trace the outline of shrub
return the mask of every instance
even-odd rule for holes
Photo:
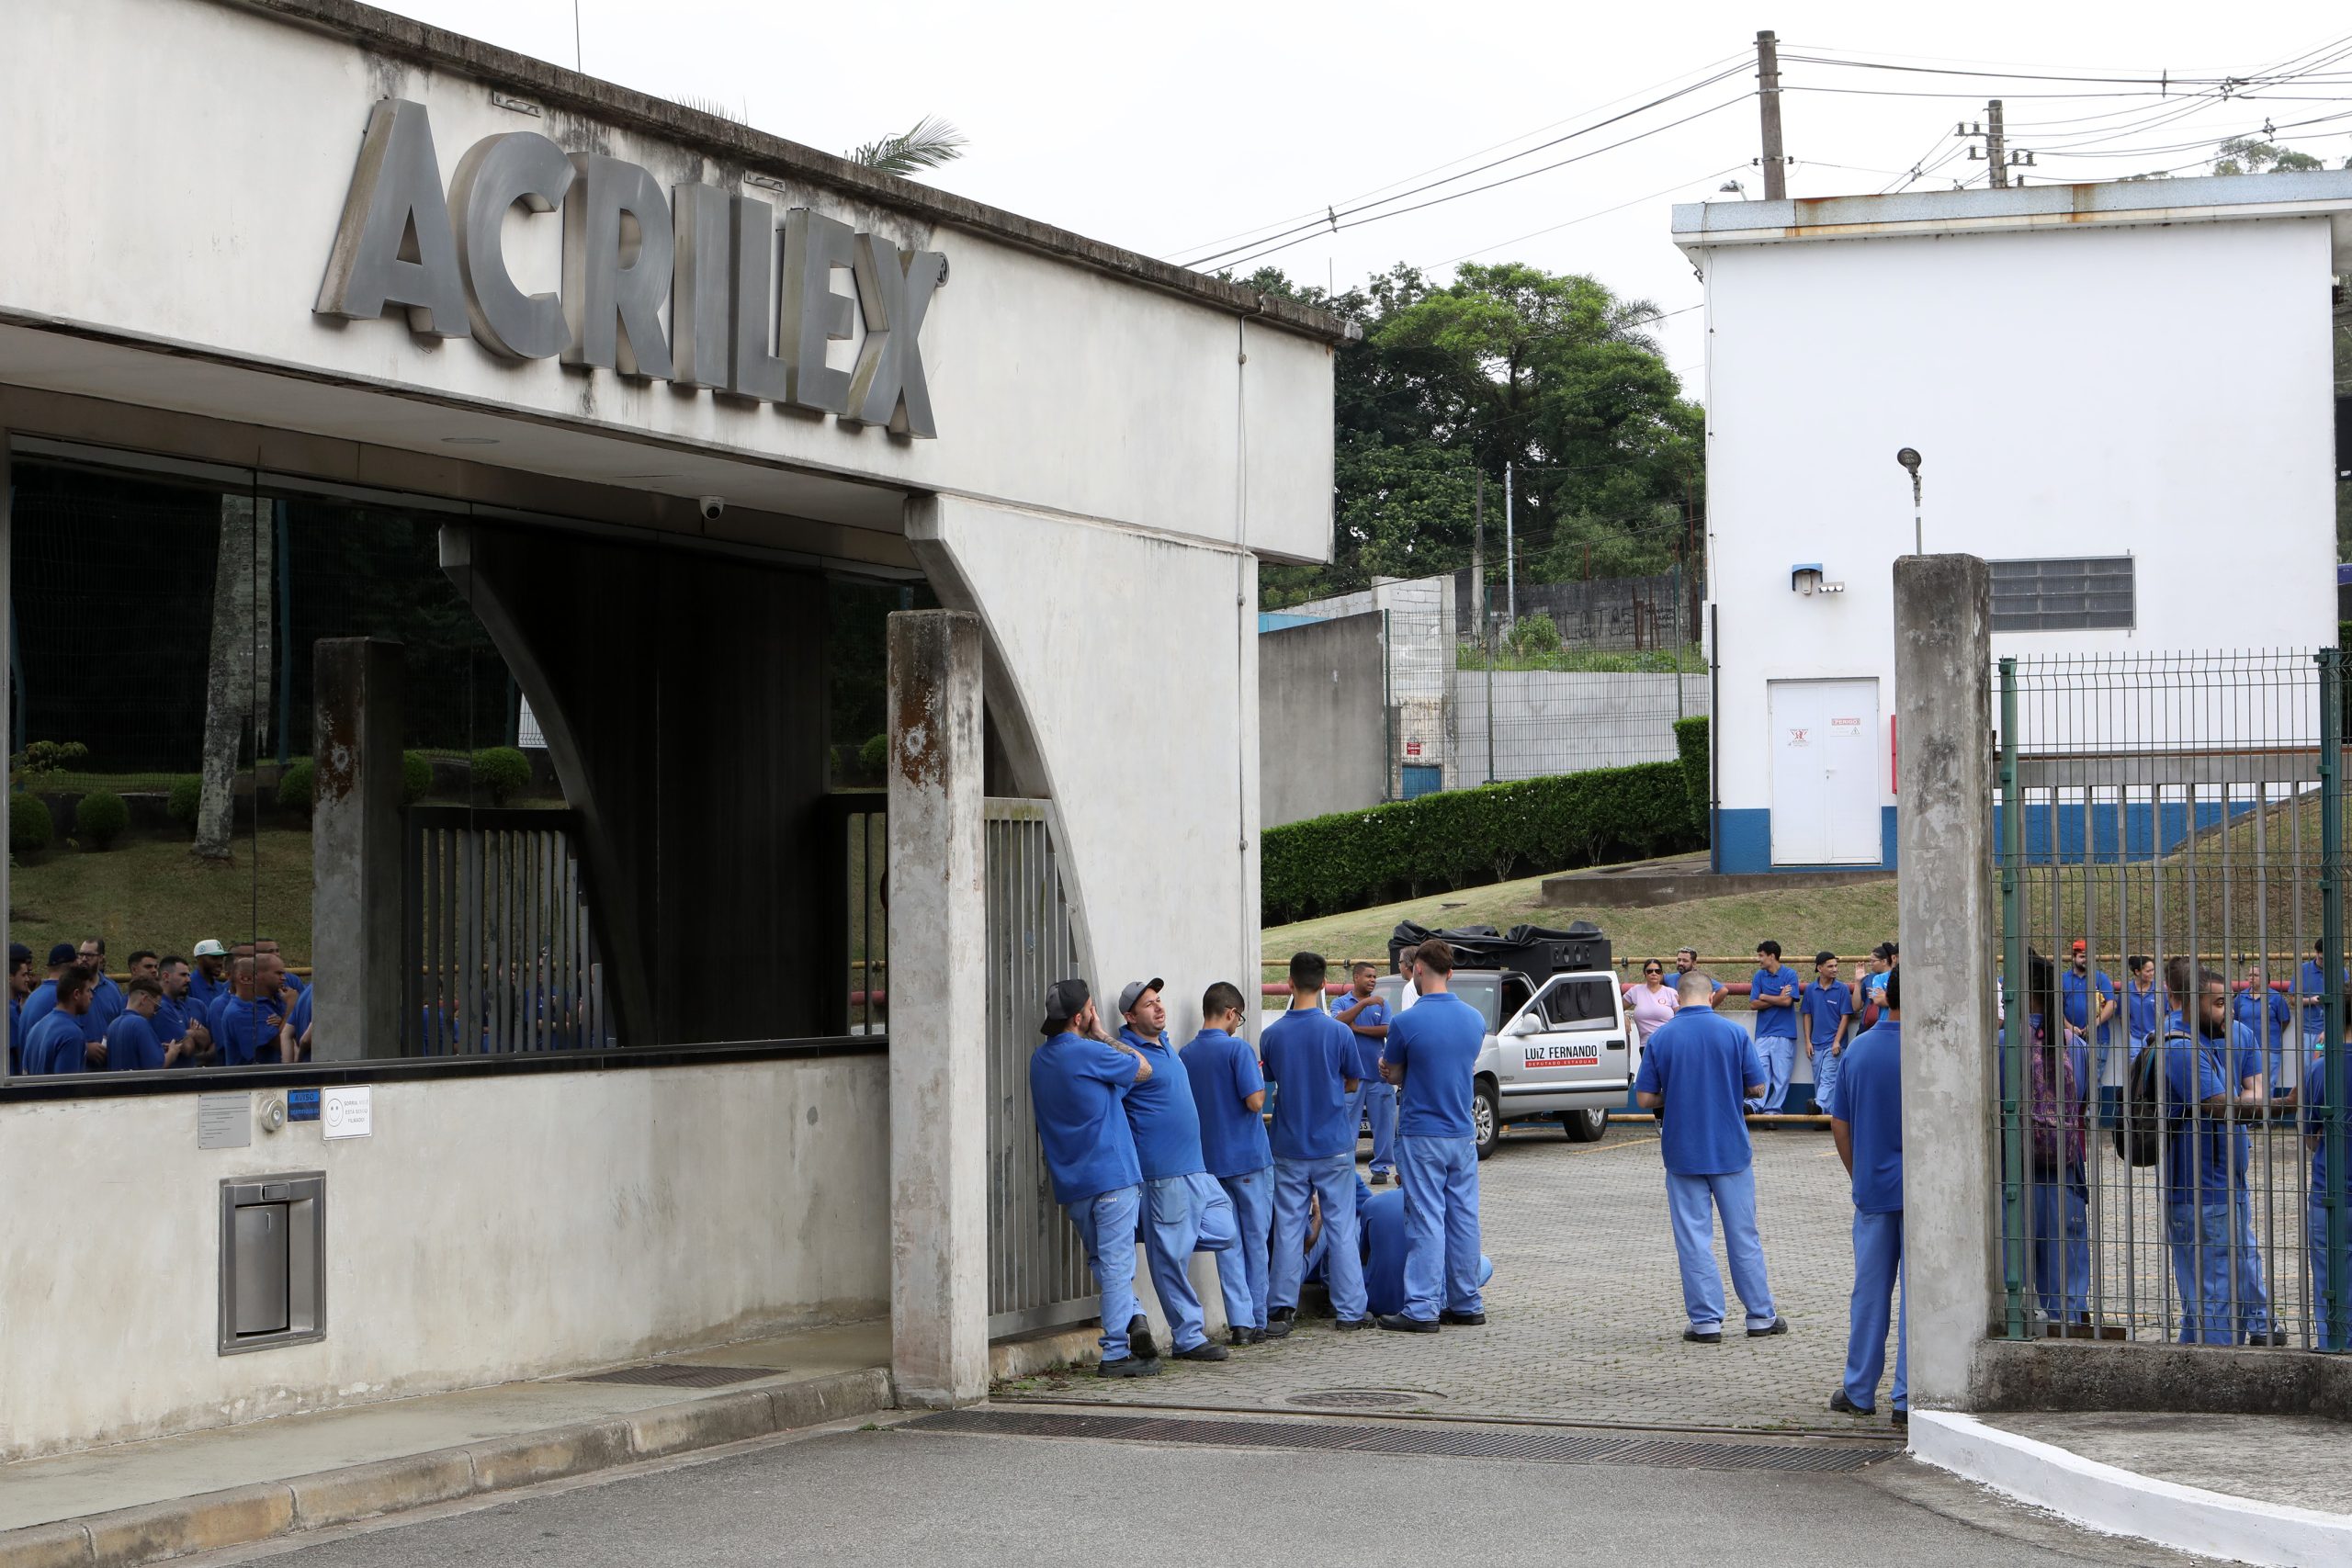
[[[1510,639],[1513,651],[1522,657],[1555,653],[1562,648],[1561,637],[1553,617],[1546,612],[1538,611],[1520,619],[1512,628]]]
[[[859,748],[858,758],[862,778],[877,779],[882,777],[888,760],[888,739],[887,733],[877,732]]]
[[[520,750],[513,748],[496,747],[476,751],[470,759],[474,782],[489,797],[492,807],[503,806],[508,799],[527,786],[531,777],[530,763]]]
[[[290,763],[281,777],[277,793],[278,805],[288,812],[307,817],[312,812],[315,800],[315,768],[312,761],[306,759]]]
[[[39,796],[27,793],[13,793],[10,797],[8,822],[11,852],[31,854],[40,852],[49,847],[54,836],[54,822],[49,807]]]
[[[416,751],[403,752],[403,770],[402,805],[413,806],[423,800],[430,791],[433,778],[431,761],[425,754]]]
[[[176,780],[171,786],[166,802],[167,814],[173,821],[193,831],[200,807],[201,794],[201,779],[197,776],[186,776]]]
[[[85,760],[88,754],[88,748],[81,742],[39,740],[29,742],[17,759],[16,773],[18,780],[28,782],[37,780],[65,770],[73,763]]]
[[[1682,850],[1694,844],[1686,783],[1680,763],[1657,762],[1485,785],[1287,824],[1261,834],[1261,904],[1267,924],[1372,906],[1393,889],[1436,883],[1451,888],[1492,876],[1497,866],[1521,862],[1546,871]]]
[[[1709,830],[1712,792],[1710,772],[1710,728],[1708,716],[1702,716],[1677,720],[1674,726],[1679,761],[1688,791],[1693,829],[1703,844]]]
[[[90,848],[98,851],[108,850],[128,828],[130,818],[128,807],[119,795],[111,790],[91,790],[80,797],[74,811],[74,834]]]

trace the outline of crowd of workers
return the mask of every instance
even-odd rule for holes
[[[119,983],[107,969],[105,939],[93,937],[77,945],[59,942],[47,953],[47,977],[35,981],[34,953],[22,943],[11,943],[9,978],[9,1072],[27,1076],[295,1062],[309,1059],[313,997],[309,983],[288,969],[275,942],[265,938],[232,948],[211,938],[195,943],[192,959],[142,949],[129,955],[126,978]]]

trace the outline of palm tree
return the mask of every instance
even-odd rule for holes
[[[895,175],[910,175],[919,171],[936,168],[961,157],[969,140],[951,122],[940,117],[926,115],[907,131],[859,146],[845,155],[854,163]]]

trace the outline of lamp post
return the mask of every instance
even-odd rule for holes
[[[1897,451],[1896,460],[1909,474],[1914,495],[1915,515],[1915,555],[1924,555],[1923,528],[1920,516],[1921,507],[1920,455],[1917,449],[1906,446]]]

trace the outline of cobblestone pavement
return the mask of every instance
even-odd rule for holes
[[[1484,1295],[1489,1324],[1428,1336],[1334,1332],[1328,1318],[1308,1322],[1286,1339],[1235,1352],[1225,1364],[1167,1362],[1158,1379],[1104,1382],[1086,1373],[1030,1378],[999,1388],[998,1396],[1129,1404],[1531,1417],[1637,1426],[1861,1432],[1886,1427],[1886,1393],[1871,1422],[1830,1415],[1826,1404],[1842,1372],[1851,1280],[1850,1190],[1826,1130],[1787,1129],[1756,1135],[1759,1220],[1771,1288],[1791,1332],[1781,1337],[1745,1338],[1725,1270],[1729,1331],[1720,1347],[1689,1345],[1655,1134],[1646,1125],[1623,1123],[1597,1145],[1573,1145],[1548,1124],[1513,1130],[1480,1171],[1484,1247],[1497,1269]]]

